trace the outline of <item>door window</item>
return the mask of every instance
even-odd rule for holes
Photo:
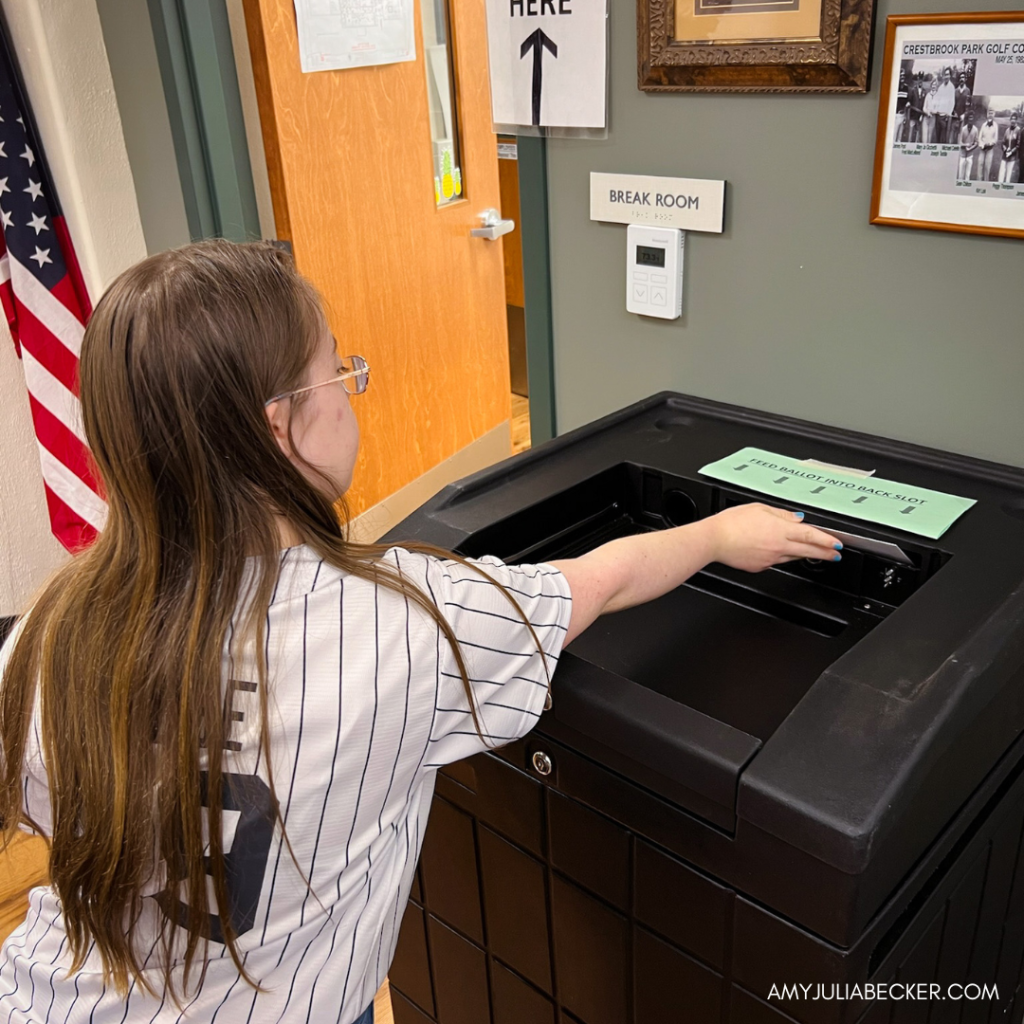
[[[462,174],[451,23],[448,0],[422,0],[421,6],[423,29],[433,161],[435,199],[439,207],[462,198],[465,185]]]

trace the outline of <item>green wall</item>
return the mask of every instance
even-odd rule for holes
[[[885,17],[892,13],[1015,9],[1016,0],[986,0],[980,7],[963,0],[881,0],[877,13],[871,92],[855,96],[641,94],[636,87],[636,13],[633,0],[609,0],[611,51],[610,129],[607,141],[547,140],[557,428],[563,432],[659,390],[669,389],[1024,466],[1024,245],[1021,241],[871,226],[868,220]],[[687,234],[683,319],[663,322],[630,314],[625,309],[625,227],[589,221],[589,171],[727,179],[726,233],[718,235]]]

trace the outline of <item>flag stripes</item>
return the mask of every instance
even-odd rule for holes
[[[72,553],[91,543],[105,522],[106,510],[85,437],[78,394],[78,360],[90,304],[36,136],[7,38],[1,39],[0,60],[0,298],[23,367],[52,532]]]

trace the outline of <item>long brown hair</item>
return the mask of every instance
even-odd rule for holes
[[[279,567],[281,519],[330,565],[405,595],[435,620],[454,651],[477,729],[479,722],[459,644],[441,612],[422,591],[381,558],[385,547],[350,543],[332,501],[285,456],[272,434],[262,406],[266,398],[299,386],[327,327],[318,296],[285,253],[266,243],[236,244],[214,240],[153,256],[122,274],[100,300],[85,332],[80,365],[84,428],[109,500],[109,520],[96,542],[57,573],[34,603],[9,660],[0,695],[0,816],[8,839],[25,818],[20,777],[34,701],[40,699],[41,740],[52,802],[51,879],[61,901],[75,970],[81,967],[93,940],[109,977],[123,993],[132,979],[150,992],[131,930],[142,911],[145,887],[163,863],[169,867],[163,906],[183,906],[182,919],[162,918],[160,941],[165,988],[177,1001],[201,952],[201,983],[210,935],[202,813],[208,812],[209,867],[217,906],[229,906],[222,833],[225,723],[224,651],[237,658],[248,642],[257,653],[261,707],[260,760],[271,773],[264,627]],[[180,992],[173,976],[177,924],[188,930]],[[255,985],[245,971],[227,913],[222,915],[225,943],[243,978]],[[453,558],[427,545],[408,547]],[[275,796],[274,821],[284,830]]]

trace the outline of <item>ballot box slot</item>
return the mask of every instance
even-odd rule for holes
[[[843,557],[838,563],[809,560],[798,560],[779,567],[779,571],[813,580],[822,586],[842,591],[870,603],[881,603],[893,608],[898,607],[947,564],[951,557],[949,552],[920,543],[917,539],[900,538],[898,544],[912,564],[906,564],[847,545],[843,548]],[[863,523],[853,524],[836,516],[792,506],[792,511],[805,511],[807,524],[829,530],[839,530],[879,540],[891,540]],[[716,510],[763,500],[761,496],[720,488],[715,501]]]

